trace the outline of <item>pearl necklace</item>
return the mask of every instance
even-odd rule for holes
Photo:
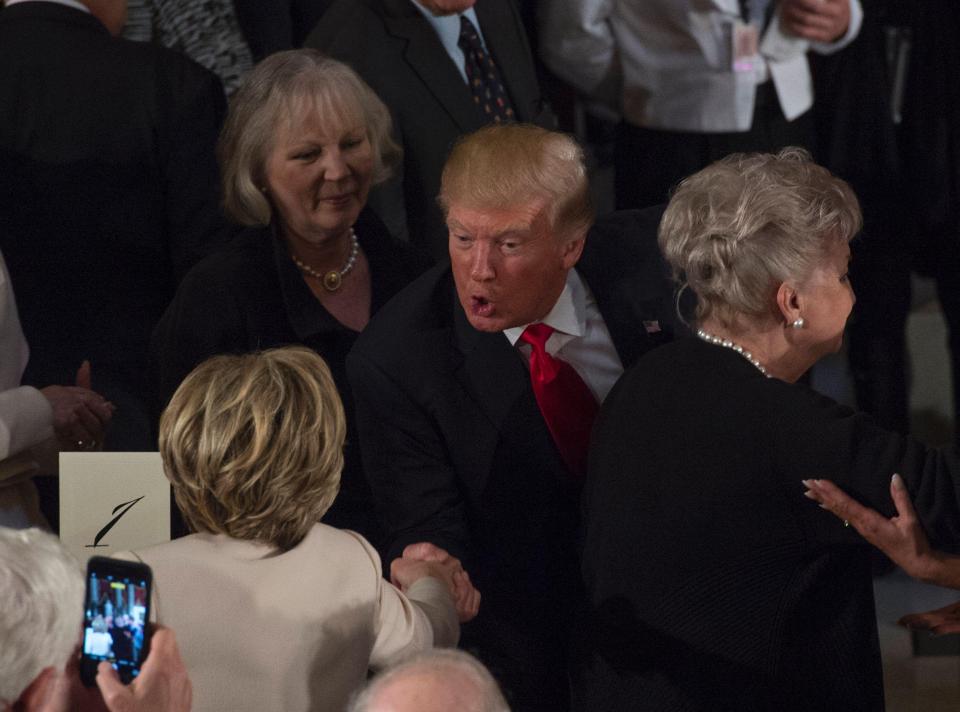
[[[770,375],[757,359],[753,358],[752,353],[743,349],[741,346],[730,340],[721,338],[710,334],[701,329],[697,329],[697,336],[704,341],[730,349],[741,355],[755,367],[765,376],[769,379]]]
[[[359,251],[359,243],[352,226],[350,230],[351,250],[344,265],[338,270],[334,269],[321,273],[298,259],[295,255],[291,253],[292,260],[302,272],[317,279],[328,292],[337,292],[342,285],[343,279],[354,267]]]

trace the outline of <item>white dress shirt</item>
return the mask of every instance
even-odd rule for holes
[[[462,13],[440,16],[435,16],[416,0],[409,0],[418,9],[433,28],[447,53],[457,68],[465,83],[468,84],[465,66],[465,56],[459,45],[459,41],[461,26],[460,15],[467,17],[477,30],[482,44],[486,49],[486,45],[480,25],[473,6]]]
[[[779,2],[759,44],[759,60],[749,72],[732,71],[731,36],[733,25],[742,18],[738,0],[549,0],[541,15],[541,51],[544,61],[554,72],[587,94],[614,105],[627,121],[643,128],[704,133],[741,132],[751,129],[757,84],[772,79],[784,115],[789,121],[809,110],[813,103],[813,90],[806,52],[831,53],[849,44],[858,34],[863,17],[859,0],[851,0],[851,18],[847,33],[838,41],[825,46],[780,31]]]
[[[6,0],[6,6],[10,6],[22,2],[50,2],[70,7],[84,12],[89,14],[90,10],[84,5],[76,0]]]
[[[584,381],[599,403],[603,401],[624,370],[623,366],[592,293],[574,268],[568,272],[565,286],[553,308],[540,322],[556,329],[545,344],[548,353],[570,364]],[[528,343],[518,342],[527,325],[507,329],[503,332],[513,346],[517,346],[528,364],[532,348]]]
[[[36,388],[20,385],[20,380],[27,363],[29,350],[21,329],[13,293],[3,257],[0,253],[0,525],[17,528],[46,524],[39,512],[35,488],[28,478],[39,471],[38,461],[46,444],[54,437],[52,410],[46,398]]]

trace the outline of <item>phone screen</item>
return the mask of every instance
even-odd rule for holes
[[[88,563],[84,612],[84,628],[81,663],[81,678],[89,687],[95,683],[96,669],[100,661],[110,661],[124,683],[128,683],[138,675],[146,653],[152,573],[145,564],[92,556]]]

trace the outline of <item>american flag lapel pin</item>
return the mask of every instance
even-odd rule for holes
[[[643,320],[642,323],[646,333],[651,334],[659,333],[661,330],[661,328],[658,320]]]

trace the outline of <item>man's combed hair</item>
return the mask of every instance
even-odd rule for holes
[[[848,184],[814,162],[804,149],[788,148],[776,154],[734,154],[711,165],[681,182],[670,200],[659,229],[659,244],[678,282],[689,285],[698,298],[697,320],[714,316],[727,323],[738,314],[761,317],[772,313],[777,285],[790,280],[801,282],[809,277],[834,242],[849,242],[861,228],[861,215],[857,199]]]
[[[345,420],[341,401],[327,365],[314,351],[301,347],[285,347],[252,354],[217,356],[199,365],[181,384],[161,417],[159,445],[164,468],[185,519],[194,530],[225,534],[238,539],[260,541],[286,551],[297,545],[329,508],[338,492],[343,460]]]
[[[79,643],[83,611],[84,583],[79,564],[54,536],[39,529],[14,530],[0,527],[0,707],[13,704],[33,680],[47,667],[63,669]]]
[[[461,650],[436,648],[413,656],[379,674],[365,689],[355,696],[347,712],[377,712],[380,708],[381,697],[393,682],[408,676],[416,676],[420,681],[431,677],[440,684],[448,684],[458,699],[455,709],[459,712],[511,712],[496,681],[491,674],[476,658]]]
[[[227,216],[242,225],[268,225],[272,216],[271,204],[261,189],[265,187],[265,163],[273,148],[278,132],[293,126],[313,111],[332,132],[356,126],[365,126],[374,157],[373,183],[381,183],[389,177],[402,158],[402,151],[392,138],[392,122],[389,111],[375,93],[349,66],[312,49],[300,49],[275,53],[257,64],[233,97],[218,145],[223,184],[224,208]]]
[[[461,138],[454,147],[444,167],[438,201],[445,214],[453,203],[479,209],[493,209],[517,206],[539,200],[546,200],[548,218],[555,233],[562,238],[581,237],[593,223],[594,214],[589,189],[589,183],[582,149],[571,136],[527,124],[494,124]]]

